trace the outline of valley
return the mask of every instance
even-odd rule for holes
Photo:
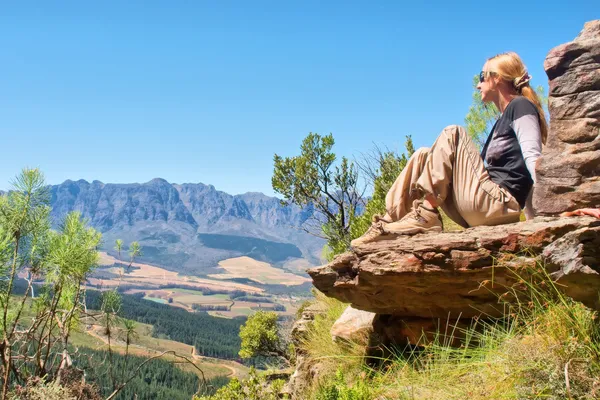
[[[171,351],[178,355],[186,357],[202,370],[206,379],[210,379],[218,377],[246,377],[248,373],[248,367],[233,360],[226,360],[198,355],[194,346],[168,339],[156,338],[152,336],[153,325],[141,323],[136,323],[135,340],[129,347],[128,352],[132,355],[146,358],[159,355],[164,352]],[[72,345],[90,348],[97,351],[108,351],[108,337],[104,334],[102,325],[92,324],[73,332]],[[181,369],[201,376],[200,372],[195,368],[174,355],[167,354],[162,357]],[[114,352],[124,355],[126,350],[125,343],[121,337],[111,339],[111,347]],[[122,321],[116,328],[123,329]]]
[[[83,253],[56,253],[48,264],[48,271],[58,271],[69,276],[58,282],[53,274],[38,274],[26,265],[14,277],[16,285],[9,290],[12,295],[25,295],[27,312],[22,315],[23,321],[37,327],[37,321],[46,318],[46,336],[59,338],[66,326],[72,326],[66,339],[79,369],[107,397],[120,379],[128,380],[128,370],[134,368],[131,382],[117,398],[121,399],[144,393],[171,399],[188,398],[199,389],[199,381],[208,380],[207,391],[214,391],[232,378],[246,378],[249,372],[248,364],[264,368],[273,361],[271,356],[255,355],[242,359],[240,329],[252,314],[259,311],[273,311],[282,326],[289,327],[302,303],[311,296],[311,282],[304,270],[318,262],[323,242],[297,228],[312,215],[312,210],[283,205],[279,199],[255,193],[232,196],[203,184],[171,184],[161,178],[140,184],[104,184],[100,182],[70,181],[48,187],[47,230],[53,229],[65,238],[70,234],[89,234],[90,246],[80,243]],[[86,254],[86,272],[75,277],[67,274],[78,254]],[[73,299],[76,316],[62,309],[55,297]],[[45,339],[47,354],[60,351],[56,340]],[[38,307],[50,307],[68,323],[38,311]],[[11,301],[10,308],[16,307],[20,300]],[[70,251],[72,242],[61,243]],[[80,231],[66,230],[75,225]]]
[[[96,229],[103,234],[102,250],[113,256],[117,255],[112,246],[116,239],[124,239],[126,252],[128,243],[138,241],[144,250],[138,261],[187,275],[200,276],[224,273],[217,265],[222,260],[246,256],[279,268],[291,263],[307,261],[310,265],[318,265],[324,241],[303,231],[301,227],[313,214],[312,207],[302,208],[282,205],[280,199],[259,193],[249,193],[233,195],[217,190],[214,186],[200,183],[172,184],[163,179],[157,178],[145,183],[120,184],[68,180],[58,185],[49,185],[52,224],[56,228],[70,211],[77,211]]]
[[[254,260],[248,257],[242,257],[224,260],[218,264],[223,272],[218,274],[211,274],[206,278],[180,274],[157,266],[134,261],[127,272],[118,259],[100,251],[100,267],[92,277],[88,278],[87,287],[91,289],[104,290],[117,287],[122,293],[132,295],[143,295],[143,299],[183,309],[190,312],[204,311],[211,315],[225,318],[246,317],[256,310],[274,311],[283,316],[293,316],[305,296],[281,293],[281,286],[293,288],[308,283],[308,278],[273,267],[267,263]],[[274,294],[269,292],[269,285],[277,285],[280,293]],[[242,280],[249,283],[239,283],[234,280]]]

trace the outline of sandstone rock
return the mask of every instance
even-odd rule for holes
[[[552,80],[564,74],[566,70],[571,70],[599,63],[600,49],[594,43],[600,35],[600,20],[595,20],[585,23],[583,29],[574,41],[560,45],[550,50],[544,62],[544,68],[550,80]]]
[[[586,207],[600,207],[600,185],[597,180],[600,175],[600,19],[586,23],[583,30],[574,41],[558,46],[550,51],[544,63],[544,67],[548,76],[550,90],[549,97],[550,129],[548,140],[536,167],[537,181],[534,188],[533,203],[538,214],[551,215]]]
[[[373,321],[375,317],[375,313],[355,309],[351,306],[348,306],[331,328],[331,336],[334,341],[340,340],[352,341],[366,341],[373,330]]]
[[[552,124],[552,120],[576,120],[582,118],[592,118],[598,120],[600,117],[600,93],[596,90],[594,91],[588,91],[560,96],[561,97],[550,96],[548,100],[548,107],[550,114]]]
[[[300,349],[299,343],[304,339],[309,324],[314,320],[315,316],[325,311],[323,305],[317,302],[305,308],[300,319],[296,321],[292,329],[291,337],[296,349],[296,356],[295,369],[284,389],[283,392],[289,395],[293,400],[300,399],[302,395],[315,377],[317,376],[320,368],[319,364],[313,360],[309,360],[306,356]]]
[[[599,308],[600,270],[600,221],[591,217],[553,218],[539,217],[531,221],[490,227],[483,226],[469,229],[459,233],[437,233],[409,236],[399,236],[358,247],[352,252],[344,253],[326,265],[308,270],[316,287],[326,295],[349,303],[356,309],[408,318],[443,319],[469,318],[481,315],[498,316],[503,314],[502,306],[498,302],[498,296],[516,281],[514,272],[527,265],[532,266],[540,260],[545,262],[549,272],[566,286],[565,291],[575,299],[593,308]]]
[[[595,90],[600,90],[600,63],[595,63],[582,66],[577,69],[568,70],[562,75],[551,81],[549,87],[549,94],[552,96],[560,96]]]
[[[292,328],[291,336],[294,343],[296,345],[305,338],[305,334],[311,321],[313,321],[316,315],[318,315],[326,311],[321,303],[315,302],[306,307],[303,311],[300,318],[294,324]]]
[[[598,119],[590,118],[583,118],[576,120],[557,120],[553,121],[553,128],[556,133],[556,135],[549,138],[548,144],[553,145],[552,139],[558,139],[557,143],[571,144],[576,143],[584,143],[591,142],[595,139],[597,140],[600,127],[600,122]]]
[[[416,345],[420,345],[437,341],[437,343],[449,345],[458,345],[464,338],[464,334],[470,323],[470,319],[466,319],[456,318],[452,319],[419,318],[402,317],[394,315],[384,314],[377,314],[373,322],[373,330],[380,344],[380,348],[387,348],[394,345],[401,348],[407,344]]]

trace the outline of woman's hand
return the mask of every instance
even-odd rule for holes
[[[600,209],[598,208],[582,208],[584,209],[579,209],[577,210],[564,212],[559,215],[563,217],[576,216],[590,216],[598,218],[600,218]]]

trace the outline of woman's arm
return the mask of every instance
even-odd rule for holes
[[[513,121],[511,126],[515,132],[518,139],[526,166],[535,185],[536,179],[536,175],[535,168],[536,162],[541,153],[542,142],[541,141],[541,130],[537,115],[527,114]],[[532,219],[535,215],[532,205],[532,201],[533,187],[527,199],[524,212],[527,219]]]

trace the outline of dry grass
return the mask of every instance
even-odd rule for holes
[[[463,231],[464,229],[463,227],[459,225],[451,219],[445,214],[441,208],[438,208],[438,212],[439,211],[441,216],[444,229],[445,232],[450,232]]]
[[[358,379],[362,371],[362,365],[365,352],[366,340],[353,342],[333,342],[330,332],[332,326],[341,315],[348,305],[337,300],[324,296],[321,292],[316,292],[316,300],[325,310],[323,314],[317,314],[314,320],[308,327],[306,334],[300,344],[301,349],[307,355],[310,365],[316,365],[319,372],[309,388],[309,393],[304,393],[307,399],[316,393],[319,387],[328,377],[335,376],[338,371],[343,372],[348,379]]]
[[[383,361],[376,370],[352,361],[352,352],[346,353],[332,344],[326,327],[313,329],[314,335],[320,334],[322,338],[311,338],[308,349],[312,357],[333,360],[320,376],[322,386],[335,381],[336,374],[330,371],[337,366],[349,377],[348,386],[359,379],[366,382],[369,394],[363,399],[439,400],[530,399],[571,400],[600,398],[600,326],[595,312],[563,296],[545,274],[541,267],[521,282],[520,295],[529,300],[509,307],[504,318],[467,329],[467,339],[459,349],[437,342],[422,342],[423,347],[418,350],[399,349],[395,356]],[[316,398],[322,399],[323,392],[317,389]],[[330,314],[335,315],[339,309],[336,305]]]
[[[194,287],[229,291],[240,290],[252,293],[261,293],[265,290],[253,286],[232,282],[225,282],[213,279],[209,279],[183,275],[152,265],[134,262],[132,265],[137,268],[125,274],[124,273],[122,278],[104,279],[91,278],[87,280],[93,285],[101,284],[107,287],[111,287],[130,284],[135,285],[145,285],[149,287],[156,287],[159,285],[184,285]],[[117,259],[103,252],[100,252],[100,265],[112,265],[119,262]],[[122,272],[122,268],[113,267],[108,269],[108,271],[118,275]]]
[[[244,278],[249,279],[262,284],[278,284],[292,286],[301,284],[311,280],[308,278],[286,272],[281,269],[273,267],[268,263],[255,260],[249,257],[243,257],[231,258],[218,262],[219,267],[223,268],[228,273],[222,274],[214,274],[209,276],[216,279]]]
[[[287,261],[283,264],[283,268],[293,272],[295,273],[307,275],[306,271],[309,267],[310,268],[314,266],[307,260],[305,259],[292,259]]]

